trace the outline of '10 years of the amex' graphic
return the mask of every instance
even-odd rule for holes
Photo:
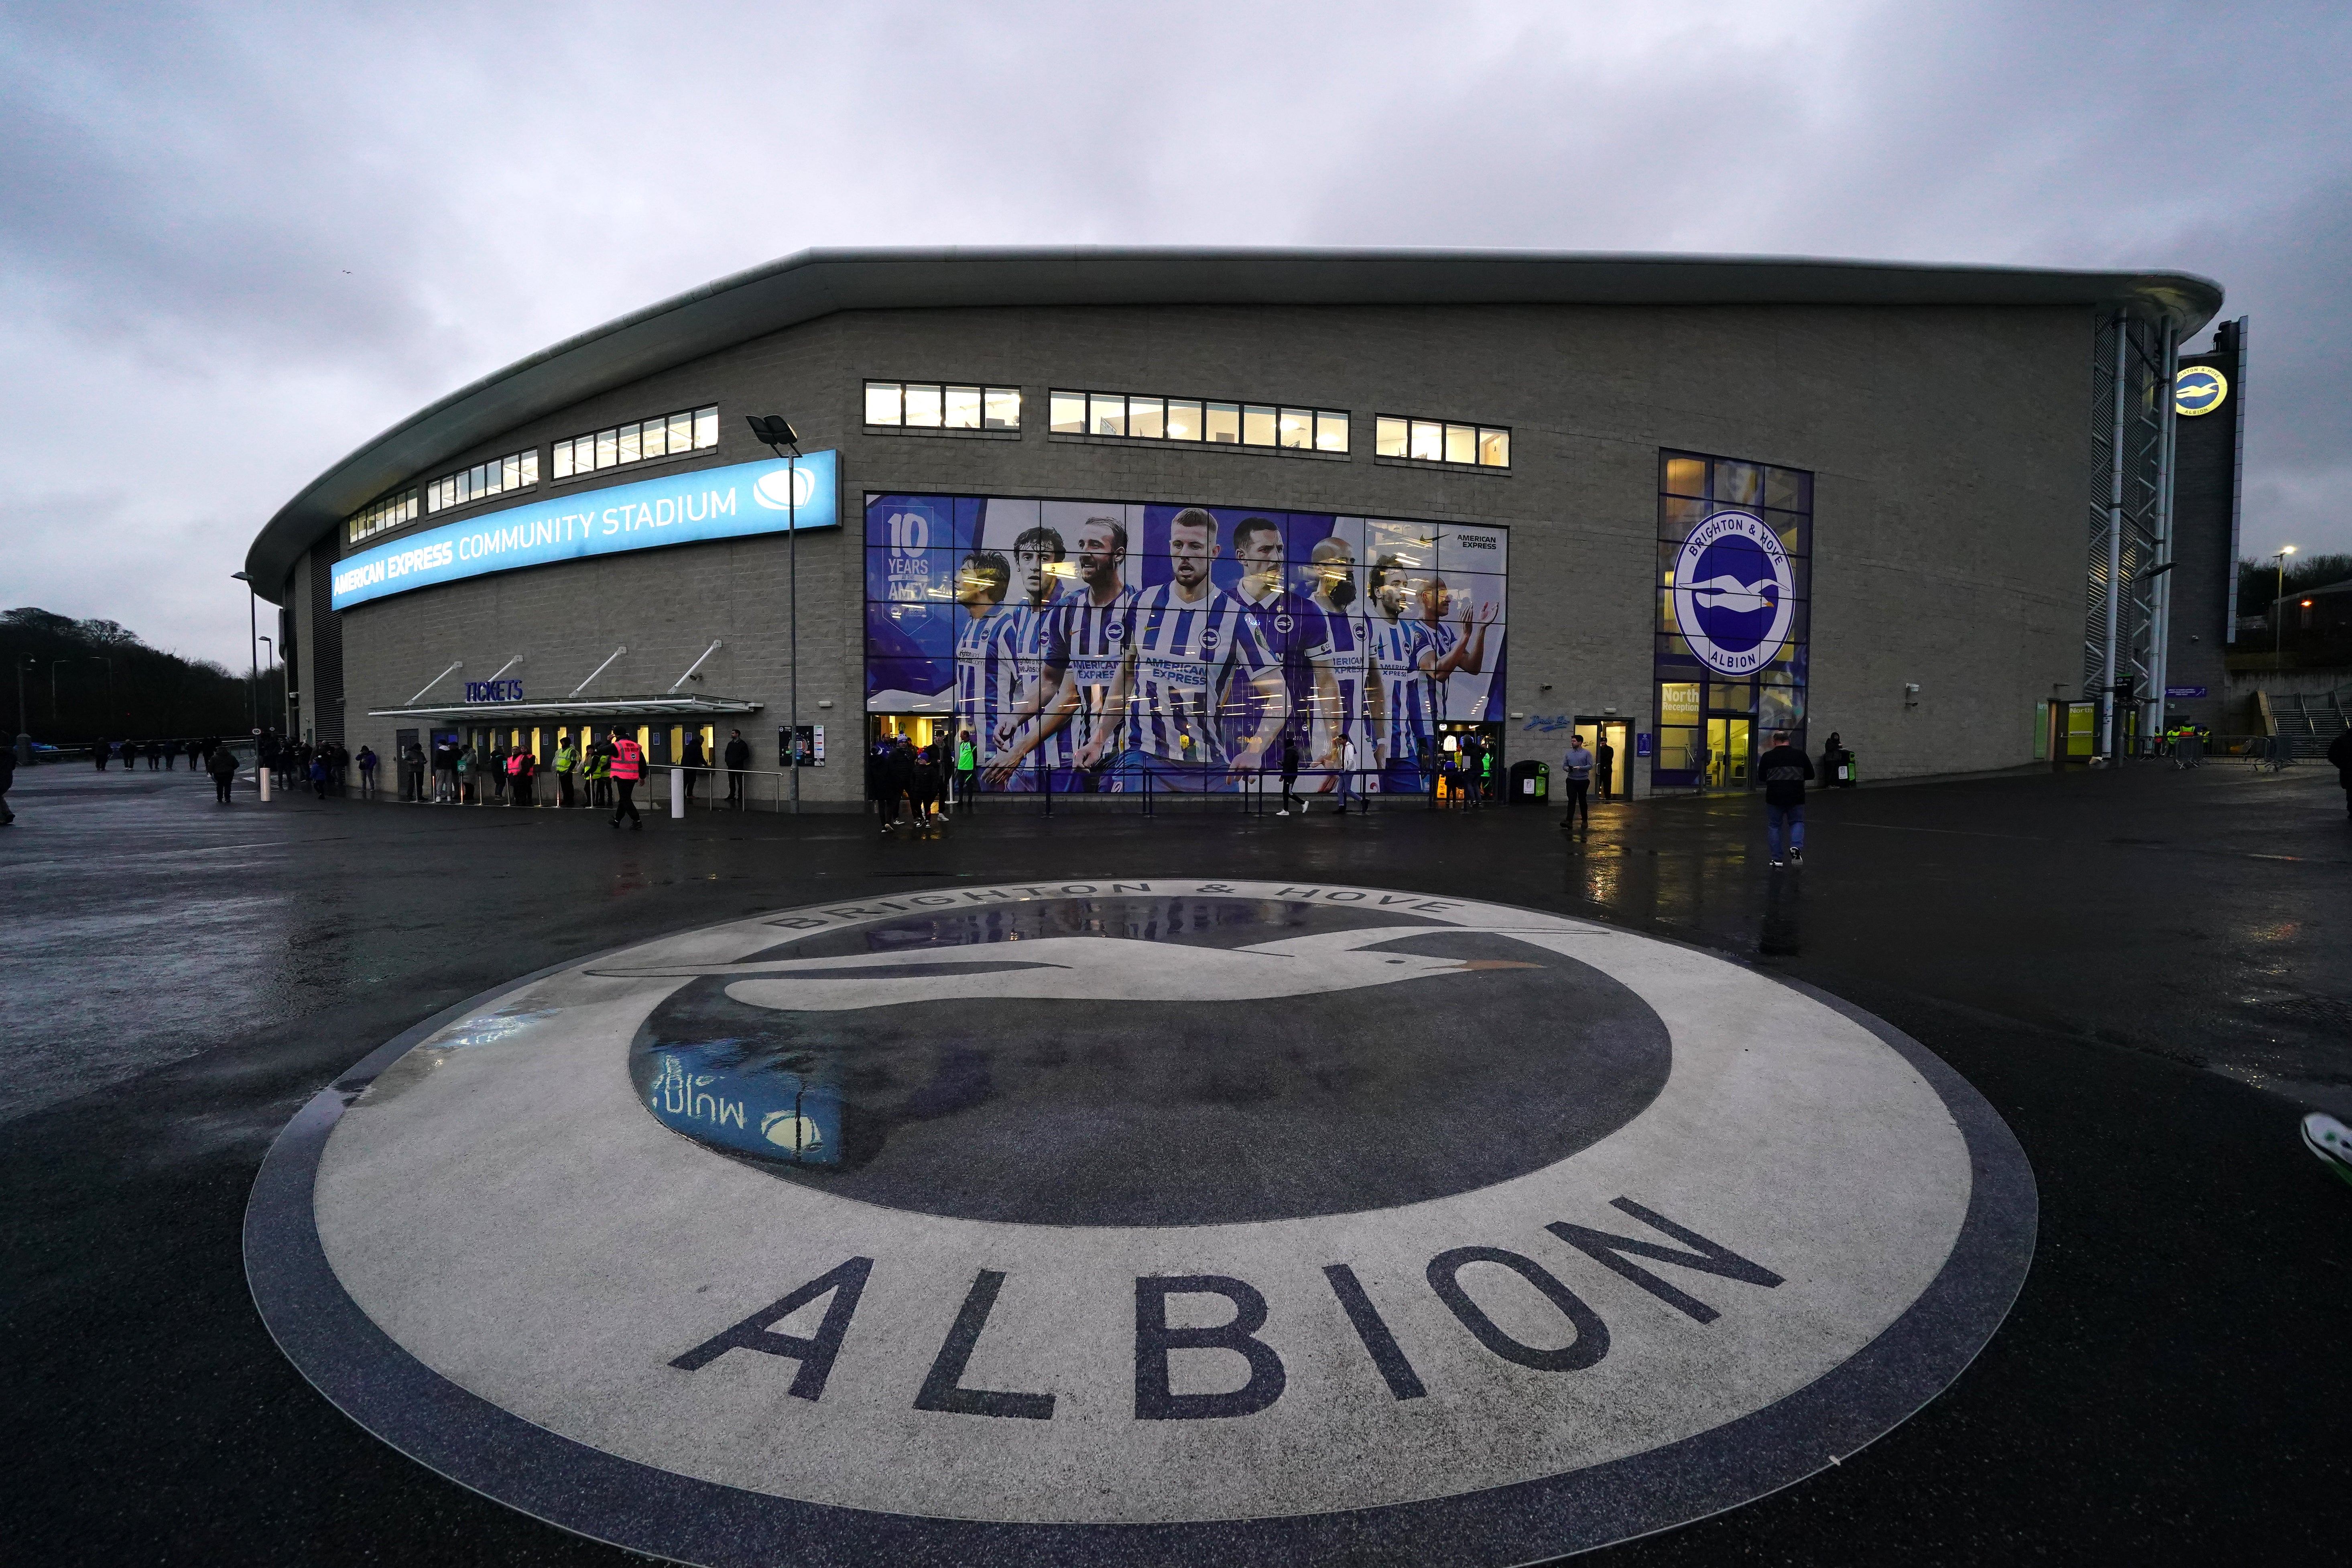
[[[1155,879],[950,889],[784,911],[641,943],[505,987],[385,1047],[288,1129],[257,1185],[247,1243],[257,1298],[282,1345],[347,1412],[429,1465],[574,1530],[692,1562],[748,1562],[823,1542],[845,1562],[938,1552],[1145,1562],[1211,1550],[1246,1562],[1391,1555],[1496,1563],[1577,1549],[1712,1512],[1806,1474],[1878,1436],[1951,1380],[1999,1322],[2031,1253],[2032,1183],[2006,1128],[1942,1063],[1866,1015],[1719,957],[1559,915],[1381,889]]]

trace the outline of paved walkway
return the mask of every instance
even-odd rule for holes
[[[2199,773],[2018,778],[1856,792],[1816,801],[1807,868],[1768,876],[1754,807],[1720,799],[1602,810],[1588,836],[1561,836],[1546,815],[1509,809],[1471,817],[1044,819],[991,813],[927,840],[881,840],[855,817],[661,820],[618,838],[588,814],[415,811],[300,799],[216,808],[201,778],[26,771],[0,846],[18,1051],[0,1097],[10,1190],[6,1446],[26,1538],[58,1557],[103,1561],[625,1561],[441,1481],[360,1431],[303,1385],[257,1321],[238,1261],[238,1226],[261,1155],[302,1102],[383,1039],[512,976],[628,942],[801,904],[1047,877],[1265,878],[1491,900],[1700,943],[1846,997],[1922,1041],[1981,1090],[2021,1142],[2041,1190],[2040,1244],[2017,1310],[1972,1369],[1918,1415],[1834,1468],[1733,1513],[1604,1553],[1629,1562],[1860,1561],[2095,1549],[2168,1554],[2319,1546],[2347,1482],[2352,1202],[2294,1142],[2293,1118],[2307,1103],[2352,1111],[2352,843],[2332,781],[2308,769],[2260,779],[2218,764]]]

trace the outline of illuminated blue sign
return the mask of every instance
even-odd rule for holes
[[[503,679],[495,681],[466,682],[464,700],[469,703],[519,701],[524,698],[523,684],[520,679]]]
[[[795,480],[788,481],[786,462],[773,459],[688,472],[512,507],[405,536],[348,557],[332,568],[331,608],[338,611],[388,595],[478,575],[597,555],[750,535],[838,526],[836,458],[833,451],[819,451],[798,459]]]

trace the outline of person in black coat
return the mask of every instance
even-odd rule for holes
[[[908,795],[913,772],[913,756],[910,743],[902,736],[895,740],[882,760],[878,770],[881,783],[881,811],[885,831],[896,826],[901,800]]]
[[[214,744],[206,759],[206,767],[215,783],[217,802],[221,804],[233,804],[232,789],[237,767],[234,752],[226,744]]]
[[[685,801],[689,807],[694,802],[698,773],[708,765],[700,727],[690,726],[686,729],[680,759]]]
[[[731,730],[723,752],[723,760],[729,773],[728,802],[732,808],[742,809],[744,805],[744,777],[751,760],[751,749],[739,730]]]
[[[1296,796],[1295,788],[1299,768],[1299,756],[1294,733],[1286,727],[1279,761],[1282,789],[1281,806],[1276,816],[1288,816],[1295,800],[1301,816],[1306,813],[1307,804]]]
[[[2347,815],[2352,815],[2352,729],[2347,729],[2330,742],[2326,754],[2327,761],[2338,770],[2339,782],[2346,792]]]
[[[938,754],[938,746],[922,748],[915,755],[908,783],[908,794],[913,805],[915,822],[918,826],[934,826],[944,793],[945,776]]]

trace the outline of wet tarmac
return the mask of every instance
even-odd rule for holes
[[[283,799],[218,807],[201,776],[43,768],[19,773],[0,854],[15,1054],[0,1089],[7,1187],[6,1451],[18,1539],[47,1560],[83,1562],[625,1562],[436,1479],[358,1430],[307,1388],[264,1333],[244,1288],[237,1229],[261,1154],[301,1102],[374,1046],[437,1010],[525,972],[637,939],[807,901],[924,885],[1099,875],[1307,878],[1467,896],[1601,920],[1748,958],[1866,1006],[1940,1053],[1991,1100],[2022,1142],[2042,1190],[2041,1247],[2015,1314],[1974,1368],[1917,1417],[1832,1472],[1727,1515],[1601,1554],[1639,1563],[1973,1559],[2085,1551],[2172,1557],[2325,1548],[2352,1479],[2352,1195],[2295,1144],[2294,1117],[2312,1105],[2352,1115],[2352,832],[2328,771],[2257,776],[2219,763],[2197,773],[2042,773],[1817,795],[1805,868],[1772,872],[1753,802],[1715,798],[1600,808],[1589,832],[1563,836],[1549,811],[1333,817],[1039,816],[993,805],[930,838],[883,838],[860,818],[700,816],[616,836],[592,814]]]

